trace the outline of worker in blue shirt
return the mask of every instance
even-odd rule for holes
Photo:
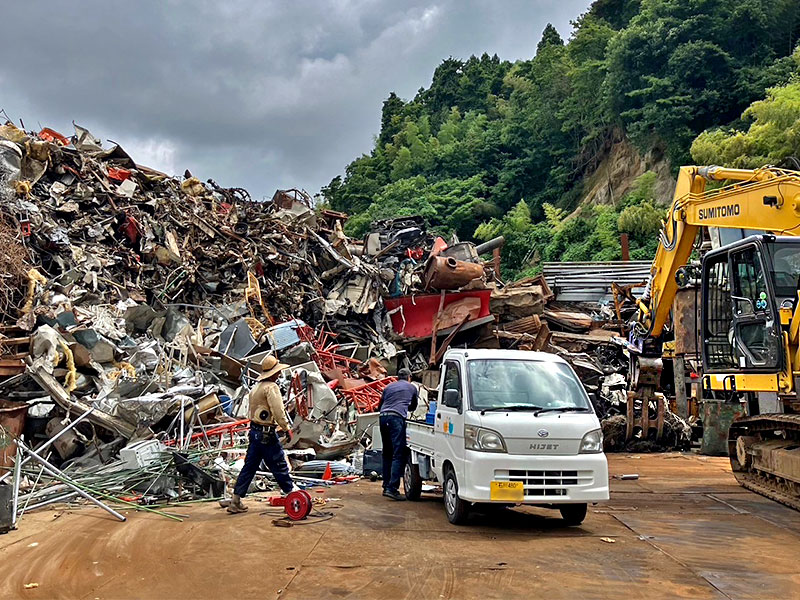
[[[403,368],[398,371],[398,381],[389,384],[383,391],[379,405],[379,421],[382,443],[382,458],[383,496],[398,500],[405,500],[404,496],[399,493],[399,484],[407,459],[406,430],[406,418],[408,413],[416,410],[418,401],[418,392],[416,387],[409,381],[411,373],[408,369]]]

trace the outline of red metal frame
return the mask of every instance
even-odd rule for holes
[[[317,351],[313,354],[312,358],[317,364],[322,372],[335,370],[339,370],[349,378],[353,378],[357,376],[359,366],[363,363],[359,360],[325,351]]]
[[[304,388],[301,383],[301,377],[299,372],[296,372],[291,379],[290,388],[294,394],[296,408],[298,415],[304,419],[307,419],[309,414],[313,408],[313,400],[311,396],[311,388]]]
[[[339,346],[328,342],[337,338],[337,334],[321,329],[317,331],[308,326],[304,326],[296,329],[298,336],[302,341],[310,343],[315,350],[320,351],[325,351],[332,352]]]
[[[383,390],[391,383],[397,381],[397,377],[391,376],[378,380],[374,381],[358,387],[347,390],[341,389],[340,392],[347,400],[353,402],[356,408],[359,413],[367,413],[376,412],[378,408]]]
[[[250,419],[235,421],[236,422],[227,423],[206,431],[205,434],[202,432],[194,434],[190,437],[190,443],[201,439],[227,435],[231,435],[231,445],[234,445],[234,434],[248,432],[250,425]],[[173,446],[179,441],[175,438],[166,440],[163,443],[167,446]]]
[[[357,377],[358,367],[363,364],[362,361],[335,353],[339,346],[332,342],[338,335],[323,329],[316,331],[306,325],[297,329],[298,336],[301,340],[310,344],[314,350],[312,354],[312,359],[323,372],[335,370],[339,370],[348,377]]]

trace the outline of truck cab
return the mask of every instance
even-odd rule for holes
[[[443,488],[446,515],[452,523],[463,523],[474,504],[533,505],[559,509],[568,524],[579,524],[585,518],[588,503],[609,500],[608,470],[600,424],[585,389],[569,364],[558,356],[549,353],[482,349],[451,349],[445,355],[442,363],[434,421],[432,425],[409,420],[407,431],[410,459],[405,469],[404,484],[407,499],[419,499],[423,480],[440,482]]]

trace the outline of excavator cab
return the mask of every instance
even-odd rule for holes
[[[750,237],[706,254],[702,268],[702,337],[704,393],[721,394],[725,400],[747,400],[749,415],[734,419],[728,431],[728,451],[732,471],[740,485],[800,510],[800,397],[798,390],[797,365],[792,365],[792,359],[796,354],[796,340],[792,341],[790,327],[797,303],[800,272],[800,242],[799,238],[762,235]],[[772,408],[762,413],[760,397],[765,394],[776,399],[777,403],[766,402]]]
[[[706,254],[703,260],[702,275],[702,341],[704,372],[710,374],[778,374],[786,368],[787,360],[782,332],[781,309],[792,309],[797,302],[798,282],[800,275],[800,240],[793,237],[776,237],[769,234],[749,237]],[[722,389],[737,390],[735,379]],[[778,391],[776,378],[774,391]]]

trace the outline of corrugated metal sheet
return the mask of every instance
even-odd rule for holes
[[[651,265],[651,261],[611,261],[609,262],[549,262],[543,264],[543,273],[545,278],[555,295],[556,300],[570,302],[596,302],[602,300],[612,300],[611,283],[626,285],[648,281]],[[638,297],[642,294],[643,288],[636,288],[633,293]]]
[[[300,340],[297,330],[307,325],[301,320],[295,318],[294,320],[283,322],[268,329],[267,334],[271,349],[274,351],[279,351],[289,347],[299,342]]]

